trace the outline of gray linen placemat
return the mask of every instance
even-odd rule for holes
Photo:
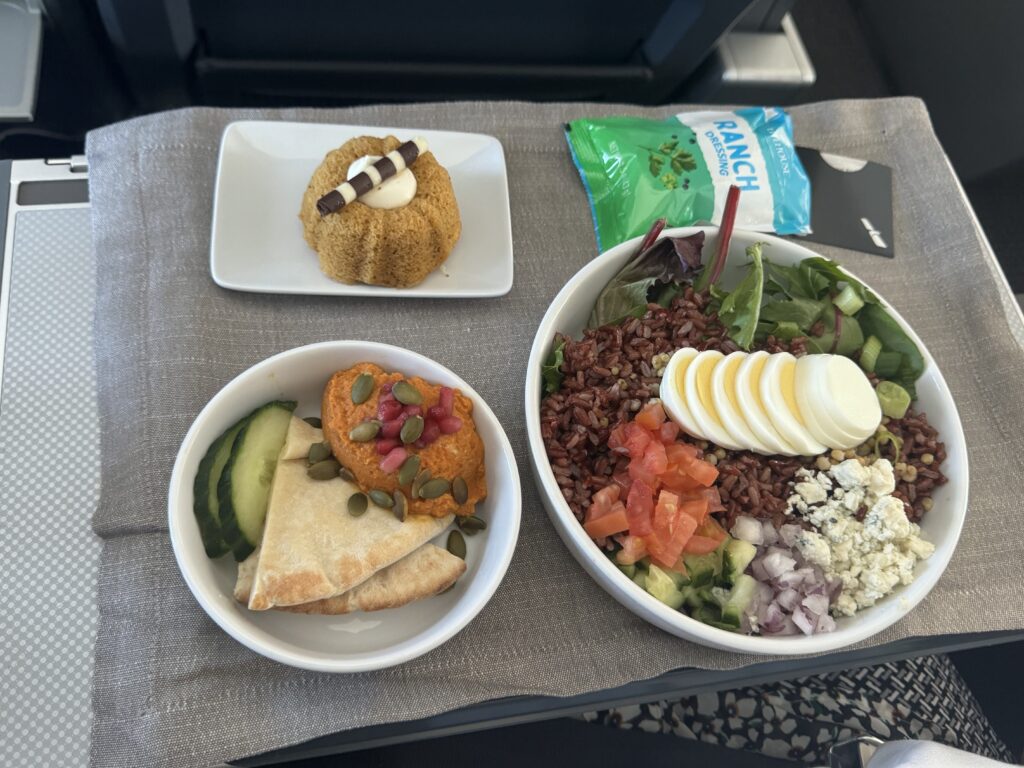
[[[96,352],[103,434],[103,496],[94,524],[105,543],[99,589],[100,620],[94,687],[94,765],[205,766],[298,742],[341,729],[420,717],[482,700],[518,694],[568,695],[615,686],[684,666],[730,668],[764,659],[724,653],[684,642],[643,623],[605,594],[568,555],[541,508],[529,471],[522,409],[523,367],[536,326],[557,289],[595,254],[595,244],[586,199],[562,138],[562,123],[571,118],[621,113],[663,117],[682,109],[583,104],[466,103],[375,107],[325,111],[233,111],[193,109],[141,118],[92,132],[87,144],[97,267]],[[198,411],[232,376],[273,353],[301,344],[336,338],[361,338],[400,344],[435,358],[475,385],[505,426],[523,472],[523,526],[515,558],[497,595],[473,623],[445,646],[401,667],[370,674],[334,676],[292,670],[254,655],[216,628],[192,598],[175,567],[165,527],[166,488],[176,448]],[[219,138],[226,123],[243,117],[478,131],[498,136],[508,160],[515,256],[515,286],[508,296],[489,300],[386,300],[258,295],[221,290],[210,279],[208,264],[212,195]],[[969,445],[973,480],[969,517],[957,555],[932,595],[905,620],[871,641],[878,644],[909,636],[1024,628],[1024,562],[1018,550],[1024,527],[1024,415],[1020,409],[1024,360],[1004,310],[1005,287],[990,263],[922,104],[915,99],[821,103],[792,109],[799,143],[893,166],[897,258],[889,260],[817,246],[872,282],[914,325],[940,364],[959,405]]]

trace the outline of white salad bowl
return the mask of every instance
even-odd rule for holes
[[[729,632],[702,623],[663,604],[622,573],[585,532],[564,500],[549,462],[541,434],[542,364],[550,352],[556,331],[579,339],[601,290],[635,253],[641,237],[609,249],[580,270],[554,298],[539,327],[531,350],[526,377],[525,404],[530,456],[536,482],[548,515],[570,552],[593,578],[620,603],[649,622],[674,635],[715,648],[746,653],[794,655],[832,651],[871,637],[904,617],[929,593],[944,572],[958,541],[966,514],[968,494],[968,462],[963,432],[954,399],[932,356],[908,323],[881,298],[886,309],[921,350],[926,368],[917,382],[917,407],[926,413],[946,445],[947,457],[942,468],[949,481],[933,493],[934,505],[921,522],[922,537],[936,545],[934,555],[918,564],[912,584],[897,588],[890,596],[851,617],[838,618],[835,631],[807,636],[752,636]],[[773,236],[736,230],[732,236],[724,278],[726,287],[748,261],[744,249],[755,242],[766,242],[765,256],[782,265],[792,265],[817,254],[803,246]],[[666,230],[665,235],[686,236],[702,229],[707,233],[705,260],[717,250],[718,227],[696,227]]]
[[[500,422],[481,397],[464,381],[442,365],[416,353],[390,345],[358,341],[330,341],[292,349],[258,363],[225,385],[200,412],[180,447],[170,480],[168,509],[171,543],[182,575],[200,605],[221,628],[244,645],[268,658],[296,667],[325,672],[361,672],[402,664],[439,646],[465,627],[489,601],[505,574],[517,542],[521,514],[521,490],[516,460]],[[296,416],[319,416],[323,388],[332,374],[360,362],[375,362],[379,367],[459,389],[474,402],[474,421],[484,445],[488,494],[476,513],[487,521],[488,529],[467,540],[467,570],[448,592],[395,609],[338,616],[314,616],[275,611],[251,612],[232,597],[238,567],[230,554],[213,561],[206,556],[193,511],[193,482],[199,462],[212,442],[228,427],[263,403],[278,399],[297,400]],[[433,542],[444,548],[447,531]]]

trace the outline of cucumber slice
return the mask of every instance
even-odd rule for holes
[[[212,559],[220,557],[228,552],[229,548],[224,539],[220,519],[217,486],[224,467],[229,459],[235,439],[248,418],[246,417],[221,434],[211,445],[199,465],[194,482],[193,492],[194,496],[193,510],[198,524],[206,553]]]
[[[741,574],[737,579],[726,601],[722,606],[722,621],[739,626],[744,613],[750,605],[757,590],[757,582],[751,575]]]
[[[228,460],[218,481],[217,489],[223,535],[236,560],[241,562],[255,549],[261,538],[271,485],[278,457],[284,444],[288,428],[296,403],[292,401],[274,401],[256,410],[244,423],[235,440]]]
[[[722,571],[722,566],[720,549],[703,555],[684,554],[683,558],[688,573],[690,585],[694,587],[700,587],[713,584]]]
[[[756,548],[753,544],[737,539],[728,539],[723,549],[723,568],[722,579],[726,586],[732,586],[745,571],[756,555]]]

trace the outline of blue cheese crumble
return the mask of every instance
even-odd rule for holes
[[[867,466],[856,459],[849,459],[833,466],[828,471],[798,470],[786,513],[799,515],[816,527],[820,533],[809,531],[802,532],[794,544],[805,560],[822,568],[827,575],[841,580],[844,588],[832,608],[834,613],[847,616],[872,605],[899,586],[912,583],[917,562],[930,556],[934,551],[934,545],[920,538],[920,527],[909,521],[902,501],[891,495],[895,488],[892,463],[882,458]],[[861,522],[855,517],[863,505],[868,509]]]

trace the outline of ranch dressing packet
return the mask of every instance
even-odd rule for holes
[[[794,149],[791,120],[785,110],[771,107],[683,113],[661,121],[630,117],[573,120],[567,124],[566,135],[573,158],[588,193],[600,250],[604,250],[630,238],[645,234],[653,220],[666,217],[669,226],[687,226],[702,222],[720,223],[728,188],[735,183],[741,190],[736,226],[741,229],[782,234],[808,234],[810,230],[810,183]]]

